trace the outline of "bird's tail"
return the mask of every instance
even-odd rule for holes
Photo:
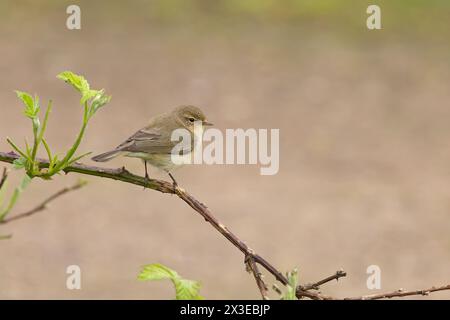
[[[100,162],[105,162],[110,160],[118,156],[124,151],[120,150],[116,150],[118,149],[114,150],[100,154],[92,158],[93,161]]]

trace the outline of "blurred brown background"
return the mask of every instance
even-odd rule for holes
[[[366,268],[374,263],[382,268],[382,291],[427,287],[450,282],[450,147],[449,34],[450,6],[448,1],[221,1],[94,1],[0,1],[0,151],[11,151],[5,140],[7,135],[20,143],[32,132],[13,90],[18,89],[39,94],[43,101],[53,98],[54,105],[47,136],[54,150],[64,151],[73,140],[82,119],[77,94],[54,76],[67,69],[85,75],[94,88],[105,88],[113,97],[111,103],[96,115],[79,150],[101,152],[111,148],[146,123],[147,118],[183,103],[200,105],[218,128],[280,128],[280,172],[274,176],[260,176],[258,166],[192,166],[175,173],[181,185],[207,204],[219,219],[274,265],[285,271],[299,267],[301,282],[314,281],[344,267],[349,277],[325,287],[322,292],[342,297],[379,292],[366,289]],[[13,233],[12,239],[0,241],[0,299],[43,298],[172,299],[174,290],[169,282],[142,283],[135,279],[142,264],[159,262],[172,267],[185,277],[203,282],[202,294],[209,299],[259,298],[253,278],[245,272],[241,254],[179,199],[126,184],[84,176],[90,183],[86,188],[55,201],[48,210],[30,218],[0,227],[0,234]],[[49,182],[35,180],[26,191],[12,214],[31,208],[53,192],[78,180],[72,173]],[[382,7],[382,31],[366,30],[366,7],[375,3]],[[65,28],[67,5],[79,4],[82,12],[82,29],[74,32]],[[66,290],[66,266],[76,264],[82,268],[82,291]],[[125,166],[133,172],[143,173],[140,161],[119,158],[107,166]],[[431,298],[450,298],[450,293],[436,293]],[[23,173],[14,171],[12,181],[17,183]],[[152,171],[154,176],[166,179],[165,175]]]

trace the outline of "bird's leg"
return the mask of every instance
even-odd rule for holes
[[[167,171],[168,175],[169,175],[173,182],[174,191],[176,191],[177,186],[178,188],[178,184],[177,182],[171,173]]]
[[[148,173],[147,165],[147,161],[145,160],[144,159],[145,174],[145,178],[146,180],[150,180]]]
[[[147,166],[147,162],[148,161],[144,160],[145,174],[145,182],[148,183],[150,182],[150,178],[148,174]],[[146,188],[146,186],[144,186],[144,191]]]

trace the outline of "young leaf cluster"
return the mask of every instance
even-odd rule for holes
[[[111,97],[105,94],[103,89],[99,90],[91,89],[87,80],[82,76],[69,71],[65,71],[56,76],[60,79],[69,84],[78,91],[81,95],[80,103],[83,107],[83,118],[81,127],[77,136],[71,147],[66,151],[65,155],[61,157],[53,153],[48,143],[44,137],[50,113],[52,109],[52,101],[49,102],[42,122],[39,117],[41,109],[39,102],[39,97],[35,95],[34,97],[27,93],[22,91],[16,91],[17,96],[24,104],[24,115],[31,120],[32,124],[33,138],[33,143],[31,147],[26,140],[24,148],[19,148],[18,145],[8,138],[7,141],[20,156],[14,163],[14,168],[19,169],[24,168],[29,178],[38,177],[45,179],[49,179],[88,154],[84,154],[77,156],[76,153],[84,135],[88,124],[95,113],[102,107],[109,102]],[[36,156],[41,145],[43,146],[47,154],[49,165],[47,169],[40,168]]]
[[[45,137],[49,116],[52,110],[52,101],[49,100],[42,122],[40,116],[41,109],[39,97],[22,91],[16,91],[16,95],[22,102],[24,106],[24,115],[31,121],[33,137],[33,142],[30,146],[26,138],[24,147],[20,147],[8,137],[7,141],[20,156],[13,164],[14,169],[24,169],[26,174],[21,183],[14,191],[10,200],[4,206],[2,198],[6,188],[6,183],[0,189],[0,221],[4,219],[12,209],[23,191],[30,182],[32,178],[37,177],[44,179],[51,179],[54,175],[59,173],[66,168],[90,153],[86,153],[81,155],[75,155],[84,136],[88,123],[98,110],[110,101],[111,97],[105,94],[103,89],[99,90],[91,89],[87,80],[82,76],[69,71],[66,71],[59,74],[57,77],[74,87],[81,95],[80,103],[83,107],[83,116],[81,128],[71,147],[67,150],[62,157],[52,151]],[[48,168],[41,168],[37,158],[38,151],[42,146],[45,150],[49,163]]]
[[[161,264],[154,263],[156,264],[152,264],[144,266],[141,272],[138,277],[139,280],[147,281],[162,280],[166,279],[171,280],[175,288],[177,300],[201,300],[204,298],[198,294],[201,286],[201,284],[197,281],[182,278],[177,272]]]

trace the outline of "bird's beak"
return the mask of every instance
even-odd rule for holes
[[[211,123],[207,121],[203,121],[202,125],[203,123],[203,126],[213,126],[213,123]]]

